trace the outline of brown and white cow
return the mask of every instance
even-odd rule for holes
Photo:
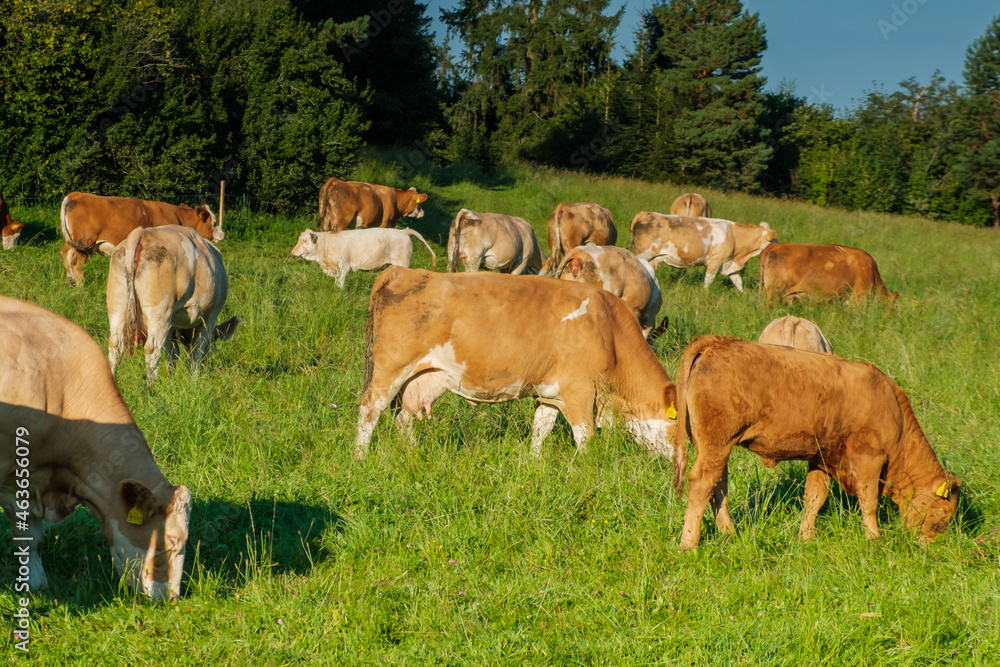
[[[225,239],[225,234],[207,205],[201,205],[194,208],[138,199],[114,197],[104,197],[85,193],[73,192],[64,198],[61,210],[61,227],[65,243],[60,252],[68,279],[77,286],[83,285],[83,264],[96,251],[110,258],[114,250],[134,229],[173,225],[180,225],[192,228],[205,238],[217,242]]]
[[[759,266],[760,270],[760,292],[765,295],[767,304],[771,305],[776,297],[786,304],[798,300],[818,300],[833,299],[848,295],[860,300],[873,292],[893,304],[898,298],[898,292],[888,293],[875,261],[867,252],[856,248],[829,244],[802,244],[783,243],[770,246],[761,255]]]
[[[10,213],[8,204],[4,198],[2,192],[0,192],[0,223],[3,249],[10,250],[16,246],[19,240],[24,224],[14,221]]]
[[[587,244],[593,244],[597,246],[615,246],[618,234],[615,223],[609,210],[595,203],[585,202],[573,204],[560,203],[548,218],[547,237],[551,255],[544,263],[539,275],[554,275],[562,259],[571,249]]]
[[[739,291],[743,291],[742,280],[738,273],[750,259],[756,256],[775,239],[776,234],[765,222],[758,225],[743,225],[726,220],[711,218],[696,218],[661,214],[652,212],[639,212],[631,222],[632,248],[637,256],[647,260],[655,268],[660,262],[676,268],[689,268],[695,266],[706,266],[705,287],[709,287],[718,273],[728,276]]]
[[[451,224],[448,242],[448,272],[456,272],[460,263],[468,272],[478,271],[481,265],[488,269],[494,269],[514,275],[529,274],[538,274],[544,261],[534,230],[528,222],[521,218],[504,214],[482,213],[461,209]]]
[[[757,341],[762,344],[781,345],[803,350],[828,354],[832,354],[832,346],[818,326],[813,322],[807,319],[788,315],[775,319],[767,325]]]
[[[356,228],[383,227],[395,227],[398,220],[404,217],[420,218],[424,214],[419,204],[427,200],[427,194],[419,193],[412,187],[407,190],[362,182],[345,181],[332,177],[321,188],[319,196],[319,215],[315,226],[321,231],[341,231],[353,224]]]
[[[301,234],[291,254],[309,261],[317,261],[324,273],[337,279],[338,287],[344,287],[347,274],[353,271],[379,269],[387,265],[409,267],[412,259],[413,249],[411,237],[420,240],[431,254],[432,268],[436,268],[436,256],[432,248],[419,233],[411,229],[376,229],[347,230],[340,232],[316,232],[308,229]]]
[[[0,296],[0,440],[0,502],[10,522],[19,576],[8,576],[17,591],[45,589],[49,583],[39,554],[45,535],[42,522],[60,522],[82,504],[92,511],[111,549],[113,564],[131,587],[154,598],[175,598],[179,595],[192,497],[185,486],[172,486],[163,475],[121,395],[98,345],[83,329],[63,317],[35,305]]]
[[[678,197],[672,204],[670,210],[670,215],[677,215],[689,217],[703,217],[708,218],[712,217],[711,209],[705,197],[696,193],[687,193]]]
[[[370,297],[366,331],[365,376],[354,455],[364,458],[378,418],[393,404],[399,410],[394,423],[403,434],[410,434],[414,418],[430,417],[432,404],[448,391],[475,403],[497,403],[533,396],[537,401],[532,432],[531,452],[537,456],[560,411],[571,425],[578,451],[582,451],[593,431],[595,410],[599,427],[608,424],[613,416],[622,416],[631,434],[651,452],[671,457],[668,440],[674,421],[675,386],[645,341],[634,316],[622,300],[592,286],[534,276],[518,277],[488,273],[453,274],[389,267],[377,279]]]
[[[712,502],[719,533],[736,534],[727,506],[729,455],[737,444],[757,454],[768,468],[788,459],[808,461],[805,489],[805,515],[801,523],[800,538],[809,539],[816,535],[815,519],[828,494],[830,479],[836,479],[845,492],[858,497],[867,538],[879,538],[877,514],[879,495],[887,495],[897,504],[905,525],[926,541],[945,531],[956,509],[959,480],[943,468],[922,431],[904,392],[875,366],[781,346],[766,345],[704,335],[686,347],[678,374],[678,421],[672,438],[676,453],[674,486],[682,494],[687,463],[686,437],[690,437],[697,458],[688,476],[689,494],[680,548],[691,549],[699,543],[701,521],[707,505]]]
[[[557,270],[557,278],[588,284],[605,290],[622,299],[630,308],[642,326],[644,336],[648,339],[656,324],[655,318],[662,304],[662,295],[653,269],[647,261],[636,257],[626,249],[613,246],[600,246],[588,244],[571,249]]]
[[[148,383],[156,381],[161,352],[165,350],[168,361],[177,357],[179,340],[191,340],[193,361],[199,362],[210,350],[217,323],[228,294],[228,279],[219,249],[189,228],[172,225],[161,227],[134,230],[113,252],[108,278],[107,301],[110,329],[108,357],[113,374],[124,354],[136,340],[143,339]],[[174,334],[174,330],[192,330],[190,334]]]

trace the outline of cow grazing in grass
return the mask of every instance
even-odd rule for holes
[[[586,202],[573,204],[560,203],[548,218],[547,237],[551,255],[544,263],[539,275],[553,275],[565,255],[573,248],[587,244],[593,244],[599,246],[615,246],[618,235],[616,225],[609,210],[595,203]]]
[[[133,230],[113,254],[108,278],[107,303],[110,324],[109,361],[113,373],[123,355],[135,341],[143,339],[148,383],[156,381],[161,352],[165,350],[168,361],[177,357],[179,341],[191,341],[193,361],[198,362],[208,353],[217,330],[216,324],[228,295],[228,279],[219,249],[189,228],[177,226]],[[239,320],[233,320],[230,328],[234,329]],[[179,330],[192,330],[188,333],[173,333]],[[222,327],[223,333],[229,329],[228,323]]]
[[[660,262],[676,268],[707,267],[704,283],[707,289],[718,273],[728,276],[739,291],[743,291],[742,280],[738,273],[750,259],[756,256],[775,239],[776,235],[765,222],[758,225],[744,225],[721,219],[685,217],[648,212],[641,212],[636,215],[631,224],[633,250],[637,256],[647,260],[655,268]]]
[[[2,244],[4,250],[11,250],[16,246],[19,240],[21,232],[24,226],[23,223],[16,222],[12,217],[10,213],[8,204],[4,198],[2,192],[0,192],[0,226],[2,226]]]
[[[353,224],[356,228],[394,227],[402,217],[421,218],[423,214],[420,204],[427,200],[427,194],[419,193],[412,187],[407,190],[362,182],[344,181],[332,177],[322,186],[319,196],[319,215],[315,226],[321,231],[342,231]]]
[[[848,361],[835,356],[712,336],[702,336],[686,347],[678,374],[678,418],[673,440],[676,453],[674,482],[680,494],[688,461],[685,439],[689,436],[697,458],[688,476],[689,493],[680,547],[690,549],[698,545],[702,518],[709,501],[713,504],[719,533],[736,533],[727,508],[728,478],[727,462],[733,447],[739,445],[757,454],[768,468],[788,459],[808,461],[805,490],[805,513],[799,535],[806,540],[816,535],[815,519],[828,494],[831,477],[848,493],[858,497],[867,538],[879,538],[877,512],[879,495],[887,495],[897,504],[905,525],[928,541],[944,531],[956,510],[959,480],[942,467],[920,427],[904,392],[873,365]]]
[[[60,522],[82,504],[91,510],[110,546],[114,566],[132,588],[155,598],[176,598],[180,591],[191,498],[187,487],[171,485],[163,475],[121,396],[99,346],[83,329],[63,317],[28,303],[0,296],[0,437],[5,444],[0,451],[0,503],[10,520],[14,553],[22,555],[30,590],[46,589],[48,581],[39,552],[45,537],[43,522]]]
[[[702,195],[695,193],[686,193],[675,199],[670,208],[670,214],[688,217],[701,217],[710,218],[712,215],[711,209],[706,199]]]
[[[324,273],[337,279],[338,287],[344,287],[347,274],[353,271],[379,269],[387,265],[409,267],[412,259],[413,249],[411,237],[420,240],[431,254],[432,267],[436,269],[436,256],[432,248],[418,232],[410,229],[360,229],[335,233],[306,230],[300,236],[291,254],[309,261],[317,261]]]
[[[497,403],[533,396],[537,401],[532,432],[532,451],[536,456],[561,411],[571,426],[578,451],[582,451],[593,431],[595,411],[600,425],[608,424],[613,416],[621,416],[635,439],[657,454],[672,456],[668,441],[674,418],[675,386],[643,338],[637,320],[622,300],[591,286],[534,276],[516,277],[488,273],[442,274],[390,266],[378,278],[371,293],[366,329],[365,376],[354,455],[364,458],[379,416],[392,405],[397,409],[396,426],[402,433],[410,433],[414,418],[430,417],[432,404],[448,391],[475,403]]]
[[[898,292],[888,293],[875,261],[867,252],[856,248],[829,244],[801,244],[784,243],[770,246],[760,256],[760,291],[770,306],[776,297],[786,304],[798,300],[826,300],[849,296],[861,300],[873,292],[893,304],[898,298]]]
[[[503,214],[479,213],[462,209],[452,222],[448,242],[448,272],[456,272],[460,263],[466,271],[475,272],[482,266],[514,275],[539,273],[544,259],[532,227],[522,218]]]
[[[115,248],[136,228],[146,228],[170,225],[180,225],[193,229],[206,239],[220,241],[226,237],[207,204],[193,208],[137,199],[98,196],[74,191],[64,198],[61,209],[61,227],[65,243],[60,252],[69,281],[78,286],[83,284],[83,264],[96,251],[110,258]]]
[[[813,321],[788,315],[783,317],[777,318],[767,325],[757,341],[762,344],[782,345],[808,351],[832,354],[832,346],[818,326]]]
[[[622,299],[635,315],[643,329],[643,335],[648,339],[655,326],[655,318],[662,304],[662,296],[653,269],[647,261],[636,257],[626,249],[613,246],[599,246],[587,244],[570,250],[558,269],[557,278],[584,283],[603,289]]]

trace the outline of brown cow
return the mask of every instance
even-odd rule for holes
[[[772,304],[776,296],[786,304],[798,300],[814,299],[819,300],[836,298],[847,294],[860,300],[873,291],[893,304],[898,298],[898,292],[888,293],[875,261],[867,252],[856,248],[826,244],[801,244],[783,243],[769,246],[760,256],[760,292],[765,295],[767,304]]]
[[[676,268],[689,268],[695,266],[707,266],[704,284],[707,290],[718,273],[728,276],[739,291],[743,291],[742,280],[738,273],[750,259],[756,256],[776,238],[775,232],[764,222],[759,225],[744,225],[721,219],[709,218],[696,218],[647,212],[641,212],[634,217],[630,226],[632,235],[631,244],[636,256],[647,260],[655,268],[660,262]]]
[[[4,250],[12,250],[17,244],[24,224],[14,221],[10,213],[8,205],[3,196],[2,192],[0,192],[0,225],[2,225],[2,244]]]
[[[676,453],[674,483],[681,494],[687,462],[685,438],[689,435],[697,457],[689,476],[689,495],[680,548],[689,550],[698,544],[703,513],[711,500],[719,533],[736,534],[727,506],[728,460],[733,446],[740,445],[757,454],[768,468],[786,460],[806,460],[809,468],[805,488],[805,514],[800,527],[800,538],[809,539],[815,535],[815,519],[827,496],[832,476],[848,494],[858,496],[867,538],[878,538],[877,510],[879,494],[887,495],[897,504],[905,525],[928,541],[944,531],[956,510],[959,480],[943,469],[916,419],[904,391],[873,365],[848,361],[835,356],[712,336],[702,336],[686,347],[678,374],[678,421],[672,438]]]
[[[832,354],[832,346],[818,326],[810,320],[788,315],[772,320],[762,332],[758,340],[761,344],[783,345],[803,350]]]
[[[677,215],[689,217],[703,217],[708,218],[712,217],[711,209],[706,199],[702,195],[695,193],[687,193],[678,197],[672,204],[670,210],[670,215]]]
[[[354,224],[357,229],[372,227],[395,227],[398,220],[405,216],[419,218],[424,216],[419,204],[427,200],[427,194],[418,193],[413,187],[406,190],[362,182],[344,181],[331,177],[321,188],[319,196],[319,215],[315,225],[321,231],[341,231]]]
[[[192,495],[185,486],[172,486],[161,471],[121,395],[98,344],[80,327],[63,317],[32,304],[0,296],[0,442],[0,502],[10,521],[15,553],[21,553],[22,581],[33,591],[48,585],[39,550],[45,538],[44,524],[62,521],[80,504],[91,510],[110,546],[113,565],[131,587],[154,598],[175,598],[179,596]]]
[[[134,229],[173,225],[180,225],[192,228],[206,239],[218,242],[225,238],[224,232],[207,205],[201,205],[194,208],[138,199],[100,196],[77,192],[72,192],[64,198],[61,210],[61,225],[65,243],[60,252],[69,282],[81,287],[84,281],[83,264],[96,251],[110,258],[114,250]]]
[[[378,277],[371,293],[366,329],[365,376],[354,455],[365,457],[378,417],[393,404],[398,411],[395,424],[402,433],[410,433],[414,417],[430,416],[432,404],[446,392],[455,393],[473,403],[496,403],[534,396],[537,402],[532,433],[532,453],[537,456],[560,411],[570,424],[579,451],[583,450],[593,430],[595,407],[599,426],[605,426],[614,415],[623,417],[632,436],[650,450],[668,457],[673,454],[667,441],[674,422],[675,386],[643,338],[637,320],[622,300],[592,286],[534,276],[512,276],[490,273],[438,273],[390,266]]]
[[[563,257],[572,249],[589,243],[598,246],[615,246],[618,235],[616,225],[609,210],[595,203],[585,202],[573,204],[560,203],[550,215],[548,221],[547,236],[551,257],[545,261],[539,275],[547,276],[554,274]]]

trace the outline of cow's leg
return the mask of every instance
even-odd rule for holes
[[[861,509],[866,538],[870,540],[875,540],[880,538],[880,533],[877,520],[877,514],[879,491],[877,480],[871,480],[868,484],[861,487],[858,494],[859,504]]]
[[[706,509],[726,471],[729,454],[732,448],[732,442],[719,447],[704,444],[697,447],[697,459],[688,476],[689,485],[688,500],[680,546],[684,550],[690,550],[697,546],[700,539],[701,523]],[[702,443],[711,442],[710,438],[702,438],[692,433],[692,441]]]
[[[711,503],[716,519],[718,533],[736,536],[736,530],[728,510],[728,461],[723,467],[721,478],[714,488],[711,499]]]
[[[172,360],[176,355],[176,344],[169,335],[169,326],[165,317],[157,317],[149,316],[147,326],[147,337],[144,348],[147,376],[147,384],[151,385],[157,379],[159,362],[165,346],[168,360]]]
[[[812,539],[816,534],[815,520],[820,510],[827,498],[830,486],[830,476],[811,463],[806,478],[804,499],[805,499],[805,511],[800,528],[799,537],[804,540]]]
[[[337,284],[339,288],[343,288],[345,286],[346,278],[349,272],[349,269],[345,267],[341,267],[337,276]]]
[[[366,457],[371,439],[376,425],[381,415],[391,404],[403,386],[409,378],[408,372],[401,374],[393,381],[386,381],[385,375],[376,371],[375,376],[365,389],[363,393],[359,410],[358,427],[353,455],[355,459],[362,459]]]
[[[551,432],[554,426],[559,410],[555,407],[539,403],[536,409],[532,429],[531,453],[536,457],[540,457],[542,443]]]
[[[573,396],[563,396],[564,402],[562,413],[571,426],[578,453],[585,451],[587,443],[594,431],[594,411],[595,393],[592,386],[589,391],[582,391]],[[581,388],[586,387],[585,383],[579,383]]]
[[[200,362],[209,352],[211,348],[213,335],[218,318],[218,313],[214,313],[206,319],[202,321],[200,325],[195,327],[193,332],[191,353],[192,359],[196,363]],[[172,346],[176,348],[176,341],[171,341]]]

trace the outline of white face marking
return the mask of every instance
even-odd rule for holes
[[[20,236],[20,231],[15,233],[7,236],[3,236],[2,241],[4,250],[9,250],[13,249],[16,245]]]
[[[677,421],[673,420],[650,419],[644,420],[632,418],[627,421],[627,428],[636,440],[650,451],[671,460],[674,451],[668,440]]]
[[[117,520],[109,518],[113,536],[111,548],[112,559],[116,570],[127,582],[134,589],[152,596],[154,581],[146,573],[145,563],[146,557],[152,555],[146,549],[136,546],[125,536],[119,531]]]
[[[582,316],[586,315],[587,311],[587,307],[589,303],[589,298],[585,299],[577,309],[564,317],[561,321],[565,322]]]

